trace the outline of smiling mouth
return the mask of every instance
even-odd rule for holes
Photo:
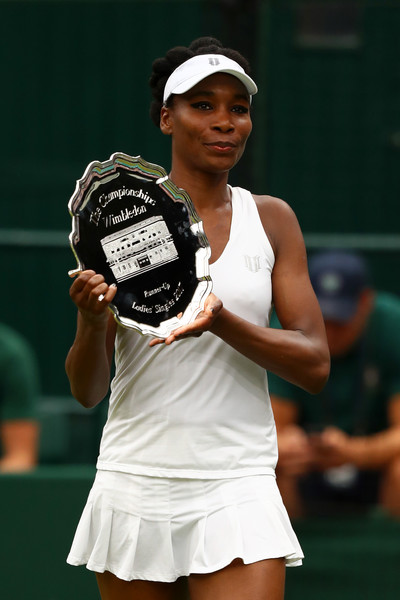
[[[227,152],[231,150],[235,149],[235,145],[231,143],[219,141],[215,141],[217,142],[210,142],[206,144],[205,145],[210,148],[223,152]]]

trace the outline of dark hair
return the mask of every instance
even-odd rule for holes
[[[152,73],[149,82],[153,98],[150,108],[150,116],[155,125],[159,128],[160,120],[160,113],[163,102],[163,95],[166,82],[173,71],[180,65],[194,56],[205,54],[221,54],[235,61],[244,69],[246,73],[250,74],[250,66],[247,60],[238,52],[232,49],[223,47],[222,43],[218,39],[211,37],[201,37],[196,39],[187,47],[181,46],[177,46],[169,50],[164,57],[155,59],[152,65]]]

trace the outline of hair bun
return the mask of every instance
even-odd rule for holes
[[[166,53],[165,57],[169,63],[172,67],[172,70],[176,68],[176,66],[184,62],[194,54],[186,47],[182,46],[177,46]]]
[[[190,44],[189,49],[195,52],[203,48],[207,48],[207,53],[211,53],[210,51],[210,47],[215,47],[215,49],[219,49],[223,48],[223,44],[217,39],[213,37],[205,36],[199,38],[195,40]]]

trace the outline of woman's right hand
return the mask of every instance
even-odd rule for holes
[[[95,406],[105,397],[109,389],[111,367],[116,329],[117,325],[108,308],[116,293],[117,289],[115,285],[109,285],[105,282],[104,277],[92,270],[70,272],[71,277],[77,275],[70,288],[70,296],[78,309],[77,328],[75,338],[66,358],[66,370],[70,383],[72,395],[84,406],[88,408]]]
[[[115,296],[117,289],[115,284],[108,285],[105,281],[104,276],[92,270],[85,270],[80,272],[70,287],[70,297],[77,307],[81,315],[85,322],[95,323],[108,322],[109,315],[108,306]]]

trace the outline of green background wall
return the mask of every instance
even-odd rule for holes
[[[267,165],[269,189],[271,193],[284,196],[293,206],[306,231],[353,233],[357,232],[398,233],[399,225],[395,217],[400,191],[400,74],[398,62],[400,57],[400,4],[391,2],[347,2],[348,7],[353,5],[353,24],[347,36],[331,35],[331,40],[304,39],[304,7],[311,3],[282,2],[273,3],[269,33],[269,72],[266,91],[270,96],[267,114],[269,155]]]
[[[343,3],[356,9],[350,44],[335,44],[337,12],[316,18],[325,37],[303,38],[305,10],[319,6],[332,7],[332,2],[271,0],[134,0],[59,0],[38,1],[0,0],[1,130],[0,246],[2,319],[24,333],[38,353],[42,382],[42,438],[44,462],[91,463],[90,473],[69,471],[69,467],[43,467],[28,477],[2,477],[0,498],[2,521],[0,578],[7,598],[26,599],[98,598],[91,574],[64,565],[74,527],[92,479],[104,409],[87,412],[70,398],[64,370],[64,358],[74,335],[75,310],[68,297],[68,270],[76,265],[68,245],[70,222],[66,204],[89,161],[106,159],[117,150],[139,155],[168,167],[168,143],[147,118],[150,95],[147,85],[151,61],[175,44],[188,44],[194,37],[212,33],[249,56],[260,91],[254,102],[254,130],[245,159],[233,172],[231,182],[282,197],[294,207],[302,226],[309,251],[332,244],[359,248],[367,254],[377,285],[400,294],[399,260],[400,38],[400,2],[396,0],[347,1]],[[358,598],[368,600],[395,598],[398,551],[398,523],[358,520],[351,523],[298,523],[296,528],[308,558],[303,569],[288,572],[287,598]],[[20,564],[26,564],[26,577],[21,577]]]
[[[353,44],[330,46],[322,39],[310,45],[300,38],[307,8],[342,6],[343,2],[267,0],[230,1],[172,0],[97,0],[0,1],[1,71],[0,109],[2,117],[0,216],[0,256],[2,271],[2,319],[23,331],[38,352],[44,397],[64,397],[69,394],[63,361],[74,334],[75,310],[68,296],[69,280],[66,272],[76,264],[67,242],[70,222],[66,204],[89,161],[107,159],[115,150],[139,155],[168,167],[168,142],[147,118],[150,96],[147,83],[152,60],[175,44],[187,44],[196,36],[212,33],[249,56],[260,91],[254,102],[254,129],[245,158],[232,174],[231,182],[251,187],[256,193],[270,193],[288,200],[298,215],[310,251],[329,244],[348,245],[363,249],[370,260],[376,284],[400,294],[398,271],[400,241],[398,233],[400,98],[400,1],[345,1],[345,5],[354,7]],[[321,20],[327,41],[337,39]],[[331,26],[338,16],[330,12],[327,17]]]

